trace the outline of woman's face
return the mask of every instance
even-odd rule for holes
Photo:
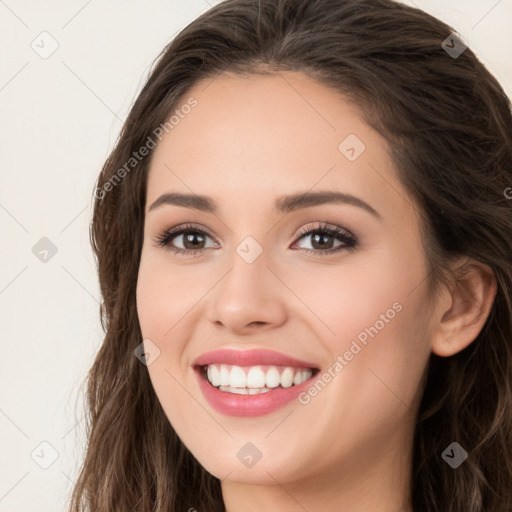
[[[431,350],[425,258],[420,239],[419,218],[413,202],[396,177],[384,139],[361,120],[357,111],[333,90],[297,72],[282,72],[279,76],[243,78],[226,74],[193,87],[182,102],[177,116],[154,150],[148,178],[144,242],[137,284],[137,306],[151,381],[168,419],[185,445],[205,468],[218,478],[248,483],[285,483],[310,478],[340,478],[348,467],[352,479],[372,465],[388,472],[390,459],[402,457],[411,442],[416,407],[421,394],[421,378]],[[240,359],[238,351],[267,350],[301,362],[272,359],[267,352],[255,352],[254,359]],[[207,361],[214,384],[228,386],[223,392],[206,381],[202,368]],[[219,349],[234,350],[237,354],[218,353],[209,358],[203,355]],[[163,194],[185,194],[193,197],[173,201]],[[185,232],[166,236],[166,230],[182,227]]]

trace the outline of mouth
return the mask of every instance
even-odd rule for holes
[[[313,379],[320,370],[313,367],[297,366],[265,365],[243,366],[219,363],[213,364],[195,365],[194,369],[211,387],[225,393],[245,395],[257,395],[267,393],[275,390],[299,386]]]
[[[225,347],[201,355],[190,364],[196,376],[199,387],[204,397],[212,408],[222,414],[235,417],[254,417],[272,413],[291,403],[310,386],[311,382],[320,371],[320,367],[312,363],[276,351],[258,348],[247,350],[241,350]]]

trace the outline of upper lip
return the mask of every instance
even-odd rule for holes
[[[272,365],[319,369],[317,365],[277,352],[264,349],[251,349],[247,350],[225,349],[218,349],[203,354],[194,360],[193,366],[202,366],[212,364],[229,364],[239,366]]]

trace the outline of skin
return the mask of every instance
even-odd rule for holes
[[[227,512],[274,510],[284,511],[391,512],[412,511],[409,504],[412,439],[424,372],[431,352],[449,357],[471,343],[483,326],[496,291],[493,275],[486,266],[469,260],[470,271],[458,287],[443,287],[432,310],[428,310],[427,267],[421,240],[417,206],[397,178],[384,139],[363,122],[357,110],[333,90],[299,72],[282,72],[270,77],[223,74],[211,81],[197,83],[185,96],[182,105],[192,96],[199,102],[154,148],[148,178],[144,240],[137,287],[137,306],[142,335],[160,348],[160,355],[147,367],[153,386],[171,424],[189,450],[207,470],[221,480]],[[307,405],[294,401],[271,414],[250,418],[231,417],[212,410],[199,388],[191,364],[198,355],[219,348],[269,348],[316,364],[325,372],[366,327],[372,326],[397,302],[403,307]],[[380,218],[355,205],[335,203],[314,206],[284,214],[273,211],[274,200],[286,194],[321,190],[347,192],[365,201],[380,214]],[[190,223],[209,231],[202,254],[179,256],[154,241],[167,229]],[[322,223],[343,228],[357,237],[358,247],[325,255],[307,253],[305,249],[319,250],[311,235],[299,235],[299,228],[315,229]],[[149,211],[149,207],[163,192],[191,193],[210,196],[219,208],[215,214],[174,205],[164,205]],[[237,254],[236,247],[249,235],[263,248],[262,254],[249,264]],[[352,162],[337,147],[350,134],[355,134],[367,148]],[[236,453],[249,441],[262,453],[262,458],[250,469],[240,462]],[[328,236],[326,249],[339,247],[343,242]],[[184,236],[178,236],[171,243],[183,249]]]

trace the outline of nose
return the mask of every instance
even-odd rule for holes
[[[268,267],[269,262],[264,252],[250,264],[235,252],[230,261],[232,266],[208,296],[208,303],[206,309],[207,319],[217,327],[238,335],[246,335],[278,327],[287,321],[287,311],[285,306],[286,294],[286,289],[275,275],[275,270],[271,271]]]

